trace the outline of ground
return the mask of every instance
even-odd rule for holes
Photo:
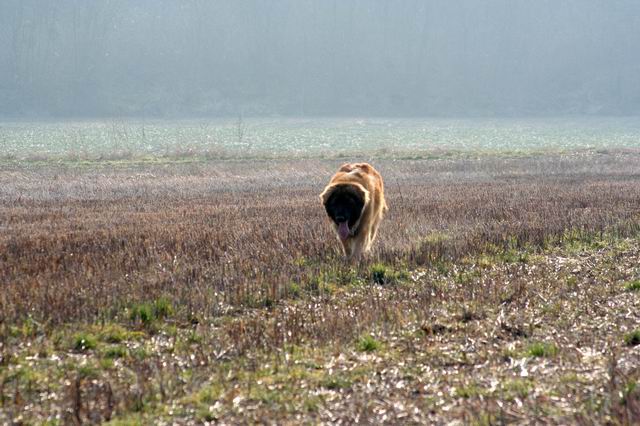
[[[48,423],[183,424],[256,422],[273,423],[521,423],[526,422],[631,424],[640,421],[640,175],[640,153],[630,149],[529,155],[432,156],[414,159],[388,157],[373,162],[385,179],[389,206],[374,253],[360,264],[344,262],[317,196],[343,159],[222,160],[189,158],[63,161],[5,160],[0,167],[0,403],[0,422]]]

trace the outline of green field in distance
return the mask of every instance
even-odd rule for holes
[[[582,117],[578,118],[494,119],[438,119],[326,118],[238,118],[203,120],[132,120],[106,119],[98,121],[0,122],[0,160],[71,160],[128,159],[162,157],[252,158],[331,158],[367,154],[380,157],[418,158],[432,155],[482,153],[492,154],[511,153],[569,152],[574,151],[640,148],[640,117],[613,118]]]

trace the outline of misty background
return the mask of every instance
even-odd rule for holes
[[[1,0],[0,5],[0,117],[196,117],[242,115],[415,116],[517,116],[579,114],[624,115],[640,114],[640,0],[430,0],[236,0]]]

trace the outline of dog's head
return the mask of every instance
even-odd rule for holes
[[[365,206],[368,202],[369,194],[365,188],[358,184],[338,184],[327,187],[321,195],[322,202],[329,217],[335,223],[339,237],[344,240],[355,233]]]

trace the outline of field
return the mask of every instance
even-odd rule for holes
[[[610,149],[640,148],[640,121],[635,117],[622,118],[524,119],[336,119],[275,119],[239,117],[235,119],[166,121],[136,121],[113,119],[77,122],[0,122],[0,160],[63,161],[101,160],[214,159],[228,158],[239,159],[292,159],[360,157],[366,152],[367,157],[409,159],[457,157],[497,154],[520,154],[586,151],[606,151]]]
[[[36,149],[27,149],[17,140],[15,123],[2,126],[5,149],[0,173],[0,423],[82,424],[109,421],[113,424],[292,423],[472,423],[631,424],[640,421],[640,141],[630,122],[603,121],[575,132],[571,123],[450,122],[448,133],[436,125],[426,128],[433,141],[459,140],[459,145],[440,142],[427,146],[415,136],[425,123],[395,121],[378,135],[367,121],[361,134],[354,130],[358,122],[285,123],[289,138],[258,131],[257,120],[188,127],[227,133],[241,144],[196,145],[166,144],[107,146],[101,154],[88,134],[63,146],[74,126],[39,125],[48,136],[24,136]],[[372,256],[355,265],[343,261],[317,196],[343,160],[371,160],[384,176],[390,208]],[[367,136],[374,140],[375,155],[356,156]],[[389,135],[410,135],[405,146],[384,142]],[[116,123],[111,131],[138,129],[138,124]],[[284,145],[268,150],[270,138],[282,139]],[[341,134],[352,135],[353,144],[340,145]],[[504,142],[520,131],[522,143]]]

